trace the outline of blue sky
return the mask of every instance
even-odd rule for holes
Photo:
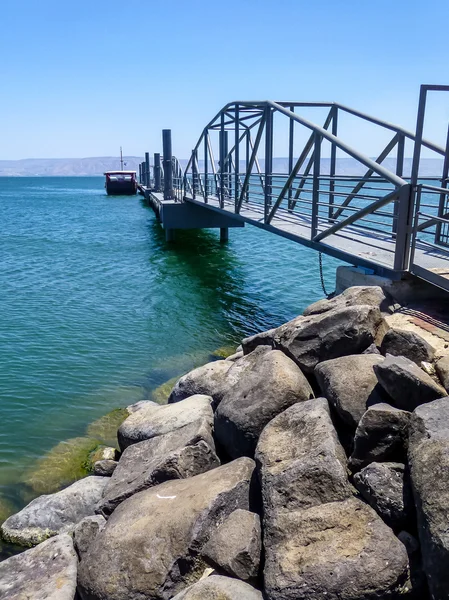
[[[139,155],[161,149],[161,128],[172,128],[174,152],[181,157],[187,156],[208,120],[231,100],[277,99],[282,100],[336,100],[414,130],[419,83],[449,83],[449,50],[447,35],[449,4],[448,0],[376,0],[296,0],[158,1],[148,0],[106,1],[2,0],[0,7],[0,76],[3,88],[0,97],[0,159],[116,155],[121,144],[126,154]],[[449,94],[433,100],[426,125],[427,136],[443,143],[449,116]],[[373,156],[375,141],[364,135],[357,143],[361,150]]]

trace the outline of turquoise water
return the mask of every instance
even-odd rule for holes
[[[166,244],[163,231],[150,209],[143,205],[140,197],[106,197],[102,178],[0,178],[0,249],[1,253],[0,322],[0,501],[6,499],[20,506],[31,496],[23,491],[22,474],[42,455],[62,440],[84,435],[88,424],[110,410],[149,396],[158,385],[210,359],[211,352],[224,345],[238,344],[242,336],[280,324],[301,312],[306,305],[323,296],[320,285],[317,253],[252,227],[230,230],[230,243],[220,245],[216,230],[181,232],[174,244]],[[333,289],[337,261],[323,256],[327,286]]]

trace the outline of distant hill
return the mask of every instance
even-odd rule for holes
[[[15,176],[19,177],[42,176],[95,176],[102,175],[106,170],[120,169],[120,160],[116,157],[92,157],[90,158],[68,159],[34,159],[12,160],[0,160],[0,176]],[[343,175],[362,175],[366,169],[361,165],[351,158],[339,158],[337,162],[337,173]],[[443,159],[429,159],[425,158],[421,160],[420,173],[422,177],[437,175],[441,175]],[[273,158],[273,171],[277,173],[286,173],[288,169],[288,158]],[[127,170],[138,170],[138,166],[144,157],[126,156],[124,160]],[[395,159],[386,159],[382,165],[395,172]],[[329,158],[322,158],[322,174],[329,173]],[[405,159],[404,176],[409,176],[411,169],[411,158]],[[181,159],[180,163],[183,168],[187,163],[187,159]],[[243,172],[245,167],[243,160],[240,167]],[[260,162],[262,170],[264,166],[263,158]],[[199,161],[200,171],[202,168],[202,161]]]

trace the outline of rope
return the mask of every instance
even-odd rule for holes
[[[320,278],[322,290],[327,299],[334,297],[335,293],[335,291],[330,293],[327,292],[325,285],[323,271],[322,257],[322,253],[320,251],[319,254],[319,262]]]

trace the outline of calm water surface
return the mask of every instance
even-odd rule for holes
[[[297,315],[307,304],[321,297],[317,253],[252,227],[230,230],[229,244],[219,244],[217,231],[192,231],[179,234],[175,243],[166,245],[163,232],[150,209],[142,204],[140,197],[109,197],[104,194],[103,178],[0,178],[0,280],[0,498],[23,506],[20,484],[23,471],[60,441],[85,434],[87,424],[112,409],[148,397],[158,385],[210,359],[210,353],[222,346],[239,343],[242,336],[277,325]],[[323,256],[328,288],[333,289],[337,261]]]

